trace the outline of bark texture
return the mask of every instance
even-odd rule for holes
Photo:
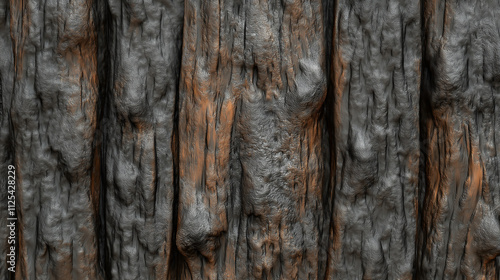
[[[11,0],[10,4],[12,48],[15,63],[13,73],[13,89],[10,105],[13,150],[17,176],[18,230],[19,247],[16,279],[98,279],[96,223],[99,189],[93,180],[94,134],[96,126],[96,105],[98,100],[97,65],[97,49],[93,19],[93,0],[64,1],[60,0],[28,1]]]
[[[0,279],[173,279],[177,280],[268,279],[500,279],[500,199],[498,150],[500,65],[500,3],[496,0],[113,0],[0,0]],[[16,167],[17,250],[15,275],[8,272],[8,167],[11,163]]]
[[[496,279],[494,258],[500,253],[499,196],[499,166],[497,154],[499,150],[496,140],[499,136],[498,91],[500,83],[500,63],[497,52],[500,46],[500,12],[497,1],[425,1],[425,47],[421,111],[422,131],[425,169],[422,184],[423,196],[421,236],[419,240],[419,255],[418,278],[423,279]]]
[[[183,274],[183,279],[323,279],[325,267],[326,230],[322,200],[324,164],[322,154],[322,129],[319,112],[326,93],[326,79],[321,1],[230,1],[186,0],[183,56],[180,88],[179,151],[179,217],[176,242],[187,261],[189,273]]]
[[[105,156],[105,211],[107,262],[107,276],[113,279],[166,279],[170,264],[173,235],[174,199],[174,160],[173,151],[175,147],[173,137],[182,37],[183,1],[162,1],[108,0],[109,18],[108,26],[109,38],[102,38],[108,42],[109,68],[108,76],[104,78],[109,80],[103,121],[101,123],[105,138],[104,152]]]
[[[334,172],[332,177],[334,188],[329,268],[328,279],[412,279],[412,271],[415,252],[415,241],[417,214],[417,192],[419,165],[419,140],[418,135],[421,43],[420,36],[420,6],[418,1],[408,0],[355,1],[349,0],[339,0],[335,10],[335,24],[333,42],[333,62],[331,67],[334,89],[331,97],[334,101],[331,109],[335,133],[333,144]]]
[[[0,264],[0,279],[9,279],[10,273],[8,272],[6,262],[8,258],[7,255],[10,251],[11,244],[8,244],[8,238],[10,231],[8,227],[9,221],[7,220],[8,214],[8,197],[7,178],[8,165],[13,163],[12,158],[12,149],[10,131],[10,104],[12,96],[14,71],[14,63],[12,49],[12,44],[10,34],[10,12],[8,0],[1,0],[0,3],[0,168],[4,173],[0,178],[0,204],[4,206],[0,211]]]

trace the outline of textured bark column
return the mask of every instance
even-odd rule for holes
[[[498,220],[500,209],[499,163],[497,157],[500,147],[495,140],[499,138],[499,109],[500,61],[497,53],[500,48],[500,7],[498,1],[425,1],[425,46],[422,105],[422,126],[425,156],[425,193],[422,217],[422,234],[419,241],[418,279],[495,279],[494,259],[500,252],[500,228]]]
[[[186,0],[183,59],[181,75],[179,135],[180,147],[180,163],[179,215],[177,245],[186,258],[189,271],[182,275],[184,279],[322,279],[325,271],[327,230],[325,224],[322,201],[323,181],[322,128],[319,113],[326,91],[324,44],[321,1],[278,1]]]
[[[15,78],[11,109],[17,182],[17,195],[19,224],[19,257],[15,279],[98,279],[97,262],[97,247],[95,227],[98,192],[92,182],[93,143],[96,124],[97,81],[96,72],[96,41],[93,23],[93,0],[47,0],[43,1],[11,0],[11,35],[13,39],[15,66]]]
[[[328,279],[412,279],[412,270],[414,259],[417,209],[416,205],[419,164],[418,104],[420,85],[420,3],[412,0],[387,0],[367,1],[339,0],[335,8],[332,75],[334,85],[333,96],[334,102],[332,110],[335,131],[333,152],[335,172],[333,176],[334,196]]]
[[[8,221],[8,204],[7,200],[10,195],[7,188],[8,170],[8,165],[13,163],[11,143],[10,118],[10,106],[13,86],[14,70],[12,47],[10,32],[10,12],[8,0],[0,0],[0,175],[0,204],[2,208],[0,212],[0,279],[9,279],[9,273],[7,269],[10,265],[6,263],[7,254],[10,253],[9,247],[13,245],[8,243],[8,238],[11,230],[7,227]]]
[[[105,156],[106,190],[105,209],[108,269],[107,274],[112,279],[167,279],[173,240],[174,170],[173,150],[175,146],[173,137],[176,99],[180,64],[180,55],[184,1],[155,1],[109,0],[110,22],[109,50],[111,59],[109,93],[103,127],[106,132]]]

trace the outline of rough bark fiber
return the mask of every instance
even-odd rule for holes
[[[333,180],[334,190],[329,268],[328,279],[411,279],[414,258],[417,210],[416,206],[419,164],[419,140],[418,135],[420,64],[421,53],[420,42],[420,6],[418,1],[408,0],[352,1],[353,0],[337,1],[335,9],[332,74],[334,87],[333,94],[334,103],[331,109],[335,131],[333,149],[335,164]]]
[[[108,261],[107,274],[113,279],[166,279],[169,269],[173,237],[174,177],[173,135],[180,60],[183,11],[184,5],[183,1],[161,1],[109,0],[109,56],[111,57],[109,69],[109,86],[103,126],[105,134],[105,212],[107,257]]]
[[[7,199],[9,195],[7,186],[7,175],[8,165],[13,163],[12,156],[12,152],[10,132],[10,104],[12,96],[14,71],[14,63],[12,49],[12,44],[10,34],[10,12],[8,0],[1,0],[0,3],[0,170],[5,173],[0,176],[0,204],[4,206],[0,211],[1,214],[0,219],[0,264],[0,279],[9,279],[10,273],[8,272],[6,262],[11,244],[8,244],[8,238],[10,231],[8,227]]]
[[[425,1],[425,48],[421,113],[423,145],[425,168],[421,171],[425,174],[422,183],[423,196],[421,235],[419,239],[419,258],[418,279],[496,279],[494,258],[500,253],[499,197],[500,191],[498,183],[499,175],[496,138],[500,136],[498,130],[498,88],[500,80],[500,63],[497,52],[500,46],[500,28],[498,1]]]
[[[325,267],[325,225],[322,206],[323,174],[321,123],[318,113],[326,93],[326,82],[321,1],[226,1],[186,0],[183,56],[180,91],[180,113],[179,130],[180,152],[179,220],[176,244],[187,259],[190,279],[322,279]]]
[[[92,182],[92,171],[94,152],[93,145],[96,117],[97,90],[96,59],[97,48],[93,23],[93,1],[87,0],[61,1],[57,0],[23,1],[11,0],[10,5],[12,46],[15,64],[13,72],[14,82],[10,107],[14,161],[16,168],[17,184],[19,256],[17,268],[16,279],[98,279],[96,226],[98,189]]]
[[[494,0],[109,0],[0,0],[0,257],[0,279],[164,279],[191,280],[212,279],[500,279],[500,199],[498,149],[498,91],[500,83],[500,1]],[[7,176],[8,164],[16,166],[17,240],[17,265],[15,275],[7,272]]]

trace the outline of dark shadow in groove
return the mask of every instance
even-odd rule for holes
[[[98,150],[94,155],[100,157],[100,160],[107,158],[106,154],[107,148],[106,144],[107,140],[107,130],[109,127],[109,94],[111,93],[110,74],[111,56],[109,50],[109,38],[113,38],[110,26],[111,13],[110,13],[107,1],[94,1],[94,22],[96,26],[97,38],[97,64],[99,92],[97,107],[97,126],[94,144]],[[100,161],[100,166],[99,187],[98,218],[96,230],[97,232],[98,260],[100,273],[104,276],[104,279],[111,279],[111,274],[108,249],[106,239],[106,194],[107,188],[106,177],[107,171],[105,162]]]
[[[426,155],[429,144],[427,140],[427,132],[425,129],[425,122],[430,117],[429,113],[431,110],[429,101],[430,99],[428,87],[433,85],[428,84],[433,81],[430,78],[433,73],[429,73],[429,63],[426,58],[426,46],[427,42],[426,33],[425,13],[427,2],[429,0],[420,0],[421,41],[420,89],[419,108],[419,135],[420,155],[417,198],[418,198],[417,213],[417,227],[415,239],[415,255],[413,267],[413,279],[420,279],[420,266],[422,255],[421,250],[427,247],[426,242],[427,238],[423,236],[422,227],[422,215],[425,197],[426,181],[425,171],[426,165]]]
[[[170,262],[168,265],[168,279],[174,280],[189,279],[188,277],[183,276],[183,274],[188,272],[187,262],[176,246],[176,237],[178,218],[179,194],[179,132],[179,126],[178,128],[180,106],[179,101],[179,92],[180,76],[182,64],[182,58],[178,61],[180,62],[177,71],[177,79],[176,84],[173,126],[172,130],[171,148],[173,160],[174,178],[173,177],[174,199],[172,206],[172,232],[170,252]],[[178,57],[182,57],[182,45],[183,32],[180,32],[179,38],[175,38],[177,42]],[[184,18],[182,22],[184,25]],[[183,31],[183,26],[181,26],[181,27]]]

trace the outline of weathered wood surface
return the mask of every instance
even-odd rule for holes
[[[96,38],[93,22],[93,0],[64,1],[60,0],[26,1],[11,0],[10,5],[10,30],[14,60],[12,96],[10,102],[11,132],[17,180],[18,224],[19,246],[16,279],[99,279],[96,227],[99,187],[93,182],[94,134],[96,127],[96,111],[98,98],[97,62],[96,57],[97,51]]]
[[[109,16],[106,28],[108,32],[107,44],[109,59],[108,76],[103,78],[108,79],[102,129],[105,135],[104,146],[104,161],[105,191],[104,210],[106,229],[106,274],[113,279],[167,279],[172,252],[175,189],[174,188],[174,154],[175,145],[173,137],[175,114],[179,78],[184,1],[152,1],[108,0]]]
[[[424,169],[421,187],[424,194],[422,198],[421,231],[419,246],[417,279],[497,279],[495,268],[495,258],[500,252],[499,198],[500,194],[498,160],[497,154],[500,148],[495,140],[500,136],[498,106],[499,102],[500,62],[498,55],[500,44],[500,11],[498,1],[425,1],[424,14],[425,27],[424,64],[422,85],[421,114]]]
[[[218,0],[0,0],[0,227],[0,279],[434,279],[498,279],[500,240],[497,140],[500,31],[500,2],[492,0],[455,1],[433,0]],[[7,273],[7,166],[14,163],[17,174],[18,256],[15,276]]]
[[[321,1],[226,1],[186,0],[183,58],[180,81],[179,158],[179,219],[176,243],[187,260],[189,273],[182,274],[183,278],[202,279],[322,279],[325,271],[327,225],[322,204],[323,176],[322,127],[319,112],[326,93],[326,79]]]
[[[6,255],[10,253],[10,246],[14,245],[9,243],[10,230],[7,226],[11,222],[7,220],[8,200],[9,196],[7,185],[8,178],[7,174],[9,165],[13,163],[12,152],[10,122],[10,104],[12,96],[14,71],[14,63],[12,49],[12,44],[10,34],[10,10],[7,0],[1,0],[0,3],[0,169],[2,173],[0,177],[0,205],[2,205],[2,209],[0,209],[0,264],[0,279],[9,279],[10,275],[8,271],[8,266],[6,262],[9,257]]]
[[[334,188],[330,250],[328,269],[328,279],[412,279],[415,250],[415,240],[417,216],[417,195],[419,164],[419,132],[418,127],[419,113],[421,41],[420,36],[420,5],[418,1],[406,0],[355,1],[351,0],[339,0],[335,8],[332,62],[331,68],[333,89],[331,97],[333,101],[330,110],[334,130],[332,183]]]

